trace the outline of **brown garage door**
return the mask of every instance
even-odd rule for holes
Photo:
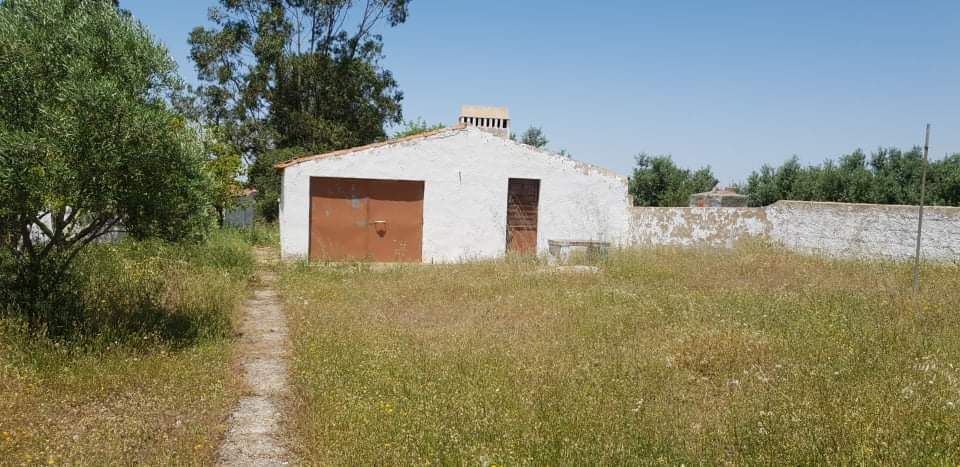
[[[340,261],[367,260],[381,262],[421,262],[422,238],[422,214],[424,183],[419,181],[313,177],[311,181],[310,242],[310,259]]]
[[[508,182],[508,195],[506,231],[506,249],[508,253],[535,254],[537,245],[537,233],[540,181],[535,179],[517,179],[511,178]]]

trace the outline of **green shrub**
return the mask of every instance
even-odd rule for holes
[[[115,243],[93,245],[78,257],[76,267],[59,296],[34,306],[48,310],[47,315],[61,314],[72,318],[68,321],[61,321],[55,333],[47,333],[76,343],[86,348],[119,343],[138,347],[160,345],[178,347],[209,338],[229,335],[231,314],[245,294],[246,282],[255,267],[249,244],[240,232],[222,231],[216,233],[206,243],[171,243],[158,240],[137,241],[126,240]],[[12,305],[8,305],[4,313],[10,317],[21,316]]]
[[[240,389],[232,367],[235,340],[231,331],[231,321],[247,294],[247,287],[254,265],[249,244],[239,232],[215,232],[206,243],[171,243],[155,240],[92,245],[78,257],[70,288],[77,317],[60,335],[52,337],[42,328],[31,327],[23,315],[9,312],[0,317],[0,464],[129,465],[212,465],[216,460],[216,448],[225,428],[224,421],[236,403]]]

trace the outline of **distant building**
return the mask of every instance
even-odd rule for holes
[[[716,187],[712,190],[707,192],[692,194],[689,201],[689,207],[747,207],[748,203],[748,197],[738,193],[728,188],[726,190]]]
[[[505,138],[510,137],[510,121],[509,110],[505,107],[465,106],[461,108],[460,115],[458,121],[461,125],[477,127],[488,133]]]

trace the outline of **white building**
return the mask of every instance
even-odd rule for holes
[[[367,259],[377,261],[449,262],[502,256],[507,252],[546,253],[549,240],[603,241],[618,244],[626,240],[631,215],[626,178],[603,169],[499,137],[472,126],[461,125],[410,137],[288,161],[276,166],[283,173],[280,212],[281,244],[283,258],[307,257],[319,260]]]

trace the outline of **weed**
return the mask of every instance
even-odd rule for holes
[[[243,229],[238,231],[245,239],[249,244],[256,246],[278,247],[280,240],[279,225],[276,223],[258,223],[252,228]]]
[[[68,333],[52,338],[42,330],[33,329],[15,315],[0,318],[0,439],[0,463],[68,463],[85,465],[122,464],[177,464],[200,465],[212,462],[226,416],[235,400],[237,391],[230,372],[231,350],[231,320],[245,293],[245,288],[254,266],[249,246],[240,235],[221,231],[207,245],[171,244],[155,241],[92,245],[79,260],[74,286],[82,313]]]
[[[656,249],[612,252],[606,257],[580,259],[600,267],[598,274],[535,274],[544,264],[515,258],[459,265],[409,266],[386,270],[345,266],[290,265],[282,272],[283,293],[292,328],[296,404],[290,416],[305,463],[580,464],[770,464],[957,463],[960,452],[960,271],[954,266],[932,266],[926,269],[926,288],[920,296],[910,292],[910,265],[881,262],[862,263],[791,254],[757,243],[731,251]]]

